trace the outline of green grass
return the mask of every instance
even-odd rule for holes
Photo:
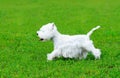
[[[59,0],[61,1],[53,0],[0,0],[0,78],[120,78],[120,23],[120,1],[118,0],[63,0]],[[101,25],[101,29],[97,30],[94,34],[92,34],[91,38],[94,42],[95,46],[101,49],[102,53],[101,59],[99,60],[94,60],[94,57],[90,54],[85,60],[63,59],[63,58],[52,61],[47,62],[46,55],[52,51],[53,50],[53,46],[52,42],[49,41],[44,43],[40,42],[39,41],[38,37],[36,36],[36,32],[43,24],[50,23],[48,22],[53,22],[57,25],[58,29],[61,33],[68,34],[84,34],[88,32],[89,30],[97,25]]]

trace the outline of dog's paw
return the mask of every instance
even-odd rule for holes
[[[101,56],[96,56],[95,59],[96,61],[98,59],[99,61],[100,57]]]
[[[50,55],[52,54],[47,54],[47,60],[53,60],[52,56]]]

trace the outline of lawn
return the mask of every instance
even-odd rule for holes
[[[0,0],[0,78],[120,78],[120,1],[118,0],[58,0],[60,1],[54,0]],[[69,59],[59,58],[53,61],[47,61],[46,55],[52,51],[53,49],[53,44],[51,41],[45,42],[40,42],[38,36],[37,38],[36,31],[43,25],[48,23],[50,22],[54,22],[61,33],[73,35],[76,34],[85,34],[94,27],[100,24],[101,28],[92,34],[91,39],[93,40],[96,47],[101,49],[102,53],[101,59],[99,60],[94,60],[94,58],[90,53],[87,58],[88,59],[82,60]]]

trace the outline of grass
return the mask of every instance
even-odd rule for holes
[[[120,73],[119,75],[120,69],[120,34],[120,4],[119,6],[120,1],[118,0],[112,1],[114,0],[99,0],[101,1],[95,0],[59,0],[61,1],[53,0],[21,0],[17,1],[13,0],[0,0],[0,78],[120,78]],[[102,56],[100,60],[94,60],[94,58],[91,54],[89,55],[88,55],[87,59],[83,60],[66,59],[62,58],[52,61],[47,61],[46,57],[47,53],[49,53],[53,50],[53,46],[52,42],[49,41],[44,43],[38,41],[38,37],[36,35],[36,31],[44,24],[48,23],[49,22],[55,22],[60,32],[66,34],[84,34],[88,32],[89,30],[97,25],[101,25],[101,29],[97,30],[94,34],[92,34],[91,38],[94,42],[95,46],[101,49],[102,53]]]

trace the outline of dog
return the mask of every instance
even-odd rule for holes
[[[40,39],[40,41],[44,41],[43,42],[48,40],[52,40],[54,44],[54,49],[51,53],[47,54],[47,60],[52,60],[57,57],[71,58],[75,58],[76,60],[76,58],[80,59],[84,58],[85,60],[86,56],[87,58],[88,52],[90,52],[94,55],[95,59],[100,59],[101,53],[100,49],[96,48],[95,47],[92,40],[90,40],[90,37],[92,33],[96,30],[100,28],[100,26],[98,26],[94,28],[85,35],[66,35],[62,34],[59,32],[58,31],[56,25],[53,23],[49,23],[47,24],[42,26],[38,32],[37,30],[37,34]]]

